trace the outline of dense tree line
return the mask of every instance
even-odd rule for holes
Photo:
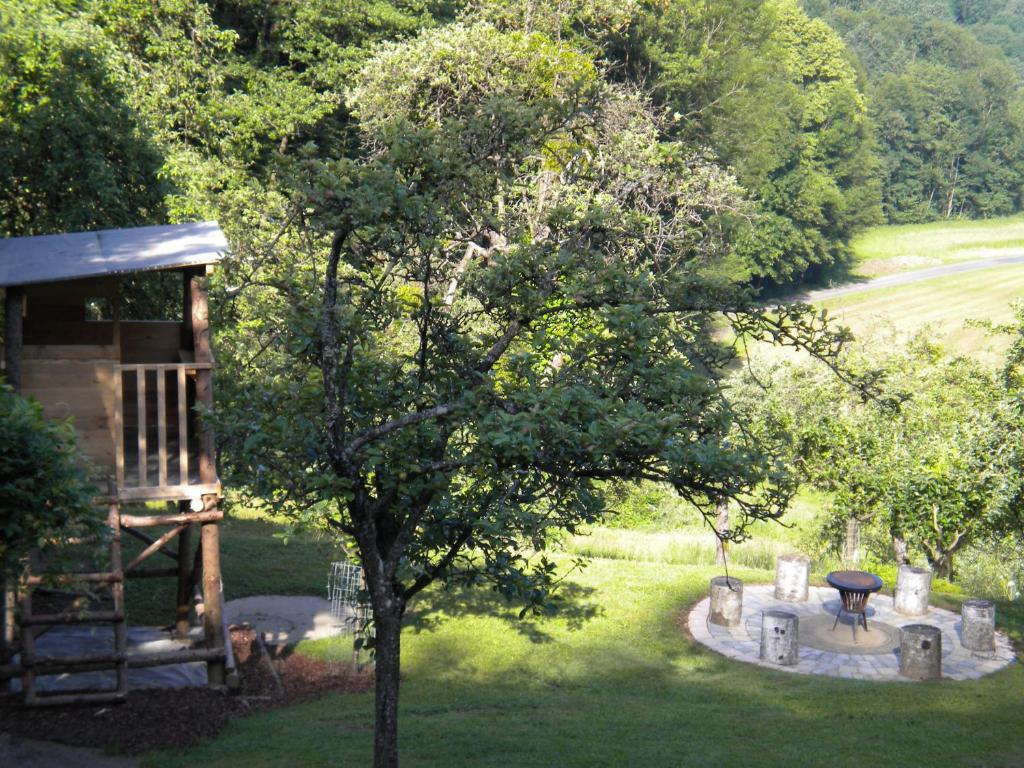
[[[616,3],[586,0],[547,5],[528,0],[379,0],[369,3],[247,0],[131,2],[127,0],[35,0],[0,3],[0,95],[4,119],[0,126],[3,232],[18,234],[215,215],[229,222],[245,206],[274,204],[264,180],[305,145],[322,157],[357,152],[345,93],[376,45],[456,21],[486,21],[499,29],[542,33],[590,55],[612,80],[645,89],[669,116],[667,133],[734,172],[752,206],[725,221],[736,257],[732,266],[757,284],[782,285],[816,277],[847,258],[851,236],[859,229],[882,220],[909,222],[939,217],[999,215],[1020,209],[1024,174],[1024,104],[1020,95],[1022,15],[1011,1],[805,0],[806,13],[792,0],[737,0]]]
[[[1024,193],[1024,99],[1021,92],[1024,15],[1019,2],[973,0],[914,2],[904,0],[807,0],[804,6],[834,27],[857,57],[867,80],[866,92],[877,133],[884,207],[887,218],[894,222],[917,222],[935,218],[980,217],[1010,214],[1020,210]]]
[[[273,192],[262,182],[301,148],[323,157],[349,154],[356,148],[345,94],[360,66],[381,41],[407,39],[421,30],[455,21],[487,21],[499,29],[539,32],[587,53],[616,81],[649,90],[670,118],[667,133],[734,171],[753,205],[723,223],[735,248],[735,272],[761,283],[790,283],[845,257],[850,237],[860,227],[878,220],[879,200],[866,107],[841,41],[823,23],[809,20],[792,0],[650,3],[622,6],[590,0],[549,8],[530,1],[440,2],[299,2],[163,0],[154,4],[122,0],[36,1],[3,5],[4,25],[14,36],[32,15],[34,55],[64,57],[60,78],[84,78],[90,70],[71,60],[74,34],[92,36],[100,43],[89,48],[110,93],[96,95],[91,108],[82,89],[63,107],[83,113],[72,117],[39,113],[39,123],[58,133],[65,144],[87,141],[88,146],[61,155],[106,168],[109,178],[80,176],[74,186],[39,177],[31,183],[63,193],[48,205],[94,209],[92,220],[68,213],[4,218],[4,231],[13,234],[153,220],[217,216],[231,225],[241,207],[272,205]],[[32,90],[12,45],[2,73],[10,100],[10,158],[21,144],[57,148],[61,141],[31,139],[32,123],[14,108]],[[89,108],[129,112],[106,123],[109,136],[87,122]],[[90,206],[93,188],[121,203],[133,216]],[[10,185],[11,206],[32,207],[29,191]],[[12,163],[4,172],[24,181],[32,176]]]

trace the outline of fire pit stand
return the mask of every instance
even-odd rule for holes
[[[867,572],[852,571],[837,571],[829,573],[826,578],[828,584],[838,590],[840,597],[840,606],[832,629],[834,632],[843,611],[855,615],[853,630],[855,643],[857,638],[857,623],[862,623],[865,631],[868,631],[866,615],[868,601],[871,595],[881,589],[883,582],[878,576]]]

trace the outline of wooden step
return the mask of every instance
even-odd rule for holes
[[[123,612],[113,611],[94,611],[90,612],[45,614],[37,614],[23,618],[21,624],[25,626],[76,624],[111,623],[124,621],[125,617]]]
[[[126,662],[127,654],[114,651],[104,651],[94,653],[71,656],[39,656],[24,654],[20,662],[24,668],[30,669],[37,674],[51,674],[70,671],[77,669],[93,669],[103,667],[111,668]]]
[[[24,696],[24,705],[33,707],[46,706],[64,706],[82,704],[123,703],[127,697],[127,691],[112,690],[111,691],[83,692],[56,694],[42,694],[35,692]]]
[[[80,582],[93,583],[104,583],[109,584],[122,583],[124,579],[123,574],[119,571],[111,572],[77,573],[48,574],[44,577],[40,576],[28,576],[23,583],[27,586],[38,586],[50,583],[64,584]]]

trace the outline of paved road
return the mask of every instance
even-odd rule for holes
[[[1001,256],[973,261],[954,263],[932,268],[917,270],[809,292],[799,295],[798,299],[811,303],[849,294],[889,287],[904,285],[984,269],[1024,264],[1024,249],[1014,249]]]

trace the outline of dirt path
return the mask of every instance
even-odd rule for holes
[[[814,303],[836,297],[882,288],[905,285],[978,270],[1024,264],[1024,251],[1015,249],[1001,256],[973,261],[956,263],[846,284],[831,288],[807,292],[794,297],[804,302]]]

